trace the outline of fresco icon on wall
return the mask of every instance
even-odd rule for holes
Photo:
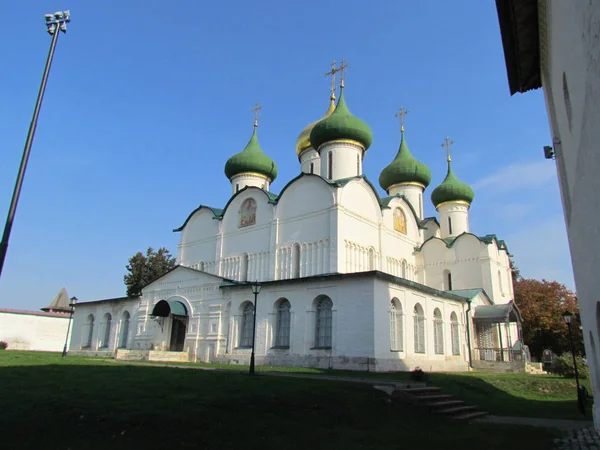
[[[406,234],[406,230],[407,226],[406,221],[406,217],[403,211],[399,208],[395,208],[394,213],[394,228],[395,230],[400,232]]]
[[[254,199],[249,198],[244,201],[241,206],[239,216],[240,214],[239,224],[239,228],[244,227],[256,224],[256,211],[257,207],[256,203]]]

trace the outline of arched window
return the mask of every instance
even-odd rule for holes
[[[101,346],[103,348],[108,348],[109,344],[111,331],[112,321],[112,316],[108,313],[106,313],[104,317],[105,326],[103,343],[102,341]]]
[[[290,312],[291,307],[290,302],[286,299],[281,299],[276,306],[276,311],[277,315],[276,318],[275,347],[285,348],[289,348],[290,344],[291,313]]]
[[[450,317],[451,329],[452,353],[454,356],[460,355],[460,350],[459,329],[459,325],[457,316],[455,312],[452,312]]]
[[[316,311],[315,334],[315,348],[332,348],[332,301],[327,297],[319,297],[316,302]]]
[[[254,199],[248,197],[242,204],[239,211],[239,228],[244,227],[256,224],[256,215],[257,205]]]
[[[404,234],[408,233],[407,232],[407,229],[406,216],[402,209],[398,207],[394,209],[393,221],[394,229]]]
[[[417,303],[414,308],[414,349],[415,353],[425,353],[425,318],[424,311],[421,305]]]
[[[434,350],[435,354],[444,354],[444,344],[443,321],[441,312],[437,307],[434,311]]]
[[[251,348],[252,346],[253,330],[254,310],[254,306],[251,302],[246,302],[243,306],[242,310],[242,314],[240,327],[240,331],[239,348]]]
[[[368,269],[369,271],[376,270],[376,257],[374,248],[370,247],[368,253]]]
[[[128,339],[129,335],[129,327],[130,315],[128,311],[125,311],[122,316],[121,323],[121,328],[119,348],[127,348]]]
[[[357,176],[361,175],[360,174],[360,156],[358,153],[356,156],[356,160]]]
[[[392,298],[390,305],[390,347],[391,351],[403,351],[403,321],[402,306],[397,298]]]
[[[452,235],[453,234],[452,223],[451,217],[448,217],[448,227],[449,235]]]
[[[310,165],[310,174],[314,174],[314,163],[311,162]]]
[[[332,151],[329,151],[328,154],[328,163],[327,167],[328,171],[328,177],[327,177],[330,181],[333,177],[332,173],[333,169],[333,155]]]
[[[452,276],[450,270],[444,270],[443,273],[443,289],[446,290],[452,290]]]
[[[504,291],[502,281],[501,271],[499,269],[498,272],[498,278],[499,288],[501,295],[504,295]]]
[[[94,319],[95,321],[93,314],[89,314],[87,321],[88,329],[88,334],[86,342],[84,346],[84,347],[88,347],[88,348],[92,346],[92,342],[94,327]]]

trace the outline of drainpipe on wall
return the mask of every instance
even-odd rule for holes
[[[468,354],[469,360],[468,362],[471,369],[473,368],[472,363],[471,345],[470,334],[469,317],[469,313],[471,310],[471,300],[467,300],[468,308],[465,313],[466,321],[466,330],[467,336]]]

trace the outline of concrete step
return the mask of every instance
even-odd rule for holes
[[[454,397],[452,395],[444,394],[433,394],[431,395],[419,395],[418,397],[419,401],[425,402],[428,401],[437,401],[448,400]]]
[[[404,393],[417,396],[436,393],[441,391],[442,390],[438,387],[421,387],[417,388],[412,388],[402,389],[401,391]]]
[[[465,404],[464,401],[458,400],[447,400],[449,401],[428,402],[427,401],[426,406],[433,409],[463,405]]]
[[[473,412],[478,408],[475,406],[471,406],[463,405],[465,406],[460,406],[452,407],[445,409],[441,409],[436,411],[437,413],[447,415],[459,415],[462,413]]]
[[[486,415],[488,415],[488,413],[484,411],[472,411],[474,412],[469,412],[462,414],[453,416],[452,418],[454,419],[461,420],[470,420],[482,417]]]

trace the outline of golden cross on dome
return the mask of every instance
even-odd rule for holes
[[[455,142],[451,140],[447,135],[444,141],[441,145],[443,147],[445,147],[447,156],[447,161],[450,162],[451,162],[451,148],[452,146]]]
[[[345,80],[344,72],[349,66],[349,65],[342,57],[340,66],[336,69],[341,72],[341,74],[340,79],[341,77],[340,87],[344,88],[344,78]]]
[[[330,71],[325,73],[324,76],[326,77],[331,76],[331,86],[330,90],[331,94],[331,99],[335,99],[335,73],[337,73],[340,69],[336,69],[336,62],[334,59],[331,64],[331,69]]]
[[[256,102],[256,104],[254,108],[252,110],[254,113],[255,118],[254,122],[254,126],[256,127],[258,126],[258,122],[259,112],[262,107],[259,102]]]
[[[404,116],[408,114],[410,112],[403,107],[401,107],[395,115],[396,118],[400,118],[399,119],[401,126],[401,132],[404,132]]]

